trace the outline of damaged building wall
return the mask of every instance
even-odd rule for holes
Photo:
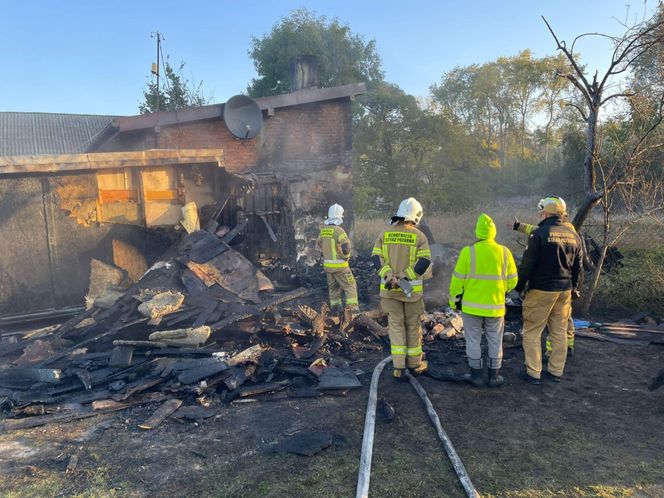
[[[288,187],[292,208],[293,234],[296,246],[296,257],[300,265],[309,266],[316,264],[318,255],[311,242],[317,237],[319,225],[331,204],[340,203],[346,210],[346,227],[352,232],[353,220],[352,159],[352,111],[350,98],[279,109],[264,129],[260,169],[273,170]]]
[[[0,178],[0,209],[3,215],[0,225],[0,252],[3,256],[3,264],[0,273],[0,314],[12,314],[81,304],[89,283],[90,261],[94,258],[113,263],[113,241],[116,240],[141,252],[153,261],[170,243],[169,238],[157,232],[148,234],[142,227],[127,225],[100,225],[91,216],[91,203],[80,202],[96,190],[95,174],[64,175]]]
[[[229,210],[231,217],[226,216],[224,221],[232,226],[243,221],[243,216],[249,218],[243,232],[245,239],[244,250],[253,260],[275,258],[312,265],[316,257],[309,242],[317,236],[318,227],[330,204],[339,203],[345,207],[347,214],[347,225],[352,228],[352,104],[349,97],[263,110],[263,126],[260,133],[253,139],[239,140],[229,132],[221,117],[204,119],[119,133],[98,150],[105,151],[140,150],[151,147],[164,148],[220,148],[224,150],[224,166],[230,173],[260,173],[260,180],[252,192],[237,196],[231,196]]]

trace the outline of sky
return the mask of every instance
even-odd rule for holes
[[[137,115],[156,55],[156,40],[149,35],[157,30],[164,35],[162,51],[175,64],[185,61],[184,77],[202,83],[203,95],[215,103],[225,102],[233,95],[244,92],[256,73],[248,53],[252,38],[266,36],[277,21],[299,7],[305,7],[320,15],[339,19],[367,40],[375,39],[387,79],[414,96],[427,96],[431,85],[439,82],[443,74],[457,66],[488,62],[502,56],[509,56],[529,47],[537,57],[555,54],[555,44],[541,17],[545,16],[559,37],[570,43],[575,36],[589,31],[615,35],[625,31],[620,23],[649,16],[656,7],[656,1],[602,0],[407,0],[317,0],[303,1],[279,0],[208,1],[98,0],[0,0],[0,111],[120,115]],[[607,42],[595,43],[588,41],[576,45],[589,69],[603,69],[610,61],[611,47]]]

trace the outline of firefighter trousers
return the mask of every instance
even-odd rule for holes
[[[326,272],[328,287],[330,306],[333,308],[342,305],[342,294],[345,295],[345,305],[350,308],[358,308],[358,294],[356,281],[350,269],[346,268],[341,271]]]
[[[566,332],[566,341],[568,350],[574,350],[574,346],[575,330],[574,323],[570,312],[570,316],[567,323]],[[550,339],[547,334],[546,344],[545,342],[546,353],[548,357],[551,353],[552,347]]]
[[[548,363],[548,373],[562,377],[567,355],[566,337],[567,323],[571,313],[571,291],[545,291],[533,289],[527,292],[523,305],[523,346],[525,357],[525,364],[528,375],[535,378],[541,378],[542,360],[541,333],[547,325],[552,348]]]
[[[381,298],[382,311],[388,315],[388,329],[391,346],[391,353],[394,368],[398,369],[419,367],[422,359],[422,333],[420,317],[424,310],[422,298],[414,302],[403,302],[395,299]]]

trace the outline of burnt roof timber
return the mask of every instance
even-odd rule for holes
[[[47,155],[29,156],[12,156],[0,157],[0,175],[21,175],[35,173],[54,173],[126,168],[133,167],[150,167],[183,164],[215,163],[221,167],[224,163],[222,149],[150,149],[142,151]]]
[[[220,119],[222,115],[224,104],[215,104],[213,105],[182,109],[175,111],[166,111],[149,114],[116,118],[113,123],[120,133],[141,130],[163,126],[187,123],[209,119]],[[351,98],[366,93],[366,83],[354,83],[335,87],[325,88],[308,88],[287,94],[259,98],[255,99],[261,109],[269,112],[275,109],[344,98]]]

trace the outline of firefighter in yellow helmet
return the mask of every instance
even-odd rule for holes
[[[581,270],[581,241],[576,231],[564,222],[565,206],[563,200],[557,197],[551,196],[540,201],[538,205],[542,219],[537,228],[529,236],[528,245],[518,269],[519,280],[515,289],[519,292],[527,291],[523,304],[523,346],[525,357],[525,378],[531,384],[540,384],[542,368],[541,347],[541,334],[545,326],[548,327],[552,348],[547,368],[550,379],[558,383],[563,375],[567,355],[566,338],[566,325],[571,312],[571,299],[578,286]]]
[[[422,333],[420,316],[424,310],[423,299],[423,277],[431,265],[431,254],[426,236],[417,227],[423,215],[422,205],[415,198],[408,198],[401,202],[395,215],[391,219],[391,227],[379,234],[372,251],[372,260],[380,279],[381,307],[388,316],[388,327],[394,371],[393,376],[398,380],[405,380],[404,370],[407,366],[415,374],[425,373],[429,365],[422,357]]]
[[[460,309],[462,313],[466,343],[466,351],[470,373],[465,375],[465,380],[477,388],[483,386],[482,371],[483,365],[481,343],[483,331],[486,335],[488,349],[489,387],[497,387],[503,384],[504,380],[500,373],[503,355],[502,342],[503,338],[505,309],[505,295],[517,285],[518,276],[513,257],[508,248],[495,242],[497,232],[495,224],[489,216],[483,213],[478,217],[475,229],[477,242],[461,249],[450,283],[450,307]]]
[[[330,307],[338,313],[342,307],[342,295],[345,296],[345,304],[349,311],[359,311],[357,285],[349,265],[349,260],[351,256],[351,247],[350,240],[342,227],[344,210],[342,206],[334,204],[328,208],[328,215],[320,230],[317,246],[323,251],[323,267],[327,278]]]
[[[570,313],[566,328],[566,335],[567,353],[568,359],[574,355],[575,335],[575,329],[573,319]],[[515,217],[513,223],[509,223],[507,227],[524,234],[528,237],[538,226],[522,222]],[[562,198],[558,197],[561,206],[564,210],[563,222],[568,226],[576,231],[575,227],[569,220],[567,216],[567,207],[565,202]],[[552,344],[548,334],[545,341],[545,353],[548,358],[550,356],[552,348]],[[578,291],[571,297],[574,299],[578,297]],[[543,205],[545,199],[542,199],[538,204]],[[583,252],[583,243],[581,249]]]

